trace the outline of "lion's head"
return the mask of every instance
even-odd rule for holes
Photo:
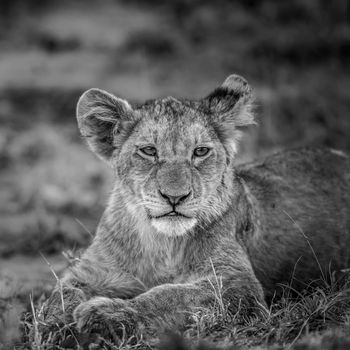
[[[233,172],[231,163],[237,149],[238,129],[243,126],[255,123],[251,112],[252,102],[251,89],[244,79],[236,75],[230,75],[224,83],[207,97],[199,101],[179,100],[172,97],[153,100],[142,105],[133,107],[126,101],[99,89],[90,89],[81,96],[77,108],[77,118],[81,133],[86,139],[91,149],[101,158],[109,163],[115,171],[116,179],[116,188],[124,199],[131,214],[138,220],[142,220],[142,225],[149,225],[161,233],[168,235],[182,235],[199,225],[210,222],[215,215],[220,215],[227,205],[232,187]]]

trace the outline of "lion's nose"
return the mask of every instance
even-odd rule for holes
[[[190,190],[187,194],[175,195],[177,196],[167,194],[160,191],[159,190],[160,195],[167,200],[170,205],[175,206],[179,204],[185,200],[190,196],[191,192]]]

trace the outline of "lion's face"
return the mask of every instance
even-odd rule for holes
[[[138,123],[119,151],[112,157],[112,162],[117,172],[117,176],[123,184],[123,188],[128,188],[130,195],[134,196],[133,212],[144,211],[149,222],[158,232],[174,235],[181,235],[191,229],[200,221],[207,220],[215,208],[222,206],[218,192],[226,167],[226,151],[214,129],[210,124],[206,115],[197,109],[171,98],[156,101],[151,105],[140,109],[135,112],[140,114]]]
[[[203,101],[182,101],[172,98],[159,99],[148,103],[138,108],[132,108],[127,102],[100,90],[90,90],[81,97],[78,106],[78,120],[82,134],[88,138],[89,145],[101,157],[108,160],[115,170],[118,190],[126,202],[129,212],[144,225],[153,227],[157,232],[168,235],[182,235],[199,225],[210,222],[216,215],[220,215],[227,205],[233,174],[230,164],[236,149],[237,124],[223,121],[229,111],[233,111],[248,91],[233,92],[224,86],[226,93],[225,97],[220,89]],[[246,119],[251,118],[247,110],[241,110],[249,104],[241,104],[240,115],[236,109],[236,121],[241,121],[244,112]],[[244,80],[240,80],[240,86],[246,84]]]

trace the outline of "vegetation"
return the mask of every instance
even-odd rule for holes
[[[227,306],[222,299],[222,287],[219,276],[216,285],[212,287],[216,298],[216,303],[212,309],[200,309],[189,316],[189,327],[180,334],[170,333],[164,337],[160,344],[158,339],[144,339],[141,334],[136,334],[129,338],[115,339],[115,342],[98,337],[91,348],[112,350],[123,349],[153,349],[156,344],[161,349],[188,349],[192,347],[199,349],[244,349],[248,348],[261,349],[346,349],[350,344],[349,314],[350,310],[350,274],[346,272],[338,276],[334,273],[329,277],[329,281],[319,280],[308,286],[304,293],[298,294],[288,286],[284,286],[284,293],[283,297],[273,302],[268,309],[262,305],[248,315],[246,310],[240,310],[235,314],[229,314]],[[47,349],[56,348],[52,340],[57,338],[64,339],[61,348],[74,348],[84,340],[74,334],[74,326],[66,324],[48,339],[43,340],[40,331],[40,324],[37,320],[41,309],[36,309],[31,300],[31,312],[26,315],[23,320],[25,345],[34,349]]]

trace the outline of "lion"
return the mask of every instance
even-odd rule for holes
[[[350,169],[348,156],[341,152],[324,149],[305,148],[278,153],[259,161],[237,166],[235,162],[242,128],[255,124],[253,92],[247,81],[238,75],[231,75],[217,88],[205,98],[196,101],[169,97],[152,100],[140,105],[134,105],[105,91],[96,88],[86,91],[80,98],[77,105],[77,119],[80,132],[93,152],[112,167],[115,177],[113,190],[93,241],[76,264],[65,273],[46,304],[42,316],[46,329],[51,329],[61,322],[72,322],[79,334],[89,334],[92,330],[106,337],[128,335],[138,331],[153,335],[161,328],[185,327],[192,312],[201,308],[210,308],[217,302],[214,289],[220,277],[222,299],[230,312],[236,313],[238,309],[253,312],[270,301],[280,284],[292,285],[294,290],[301,290],[313,281],[325,277],[330,268],[337,270],[349,267],[350,247]]]

